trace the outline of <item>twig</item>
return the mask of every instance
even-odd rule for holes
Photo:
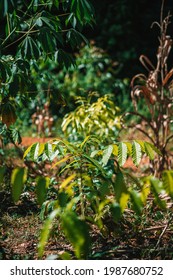
[[[167,223],[159,237],[159,238],[156,244],[155,249],[158,247],[162,237],[167,229],[168,227],[168,223]]]
[[[34,24],[33,25],[27,32],[26,30],[26,33],[21,36],[21,37],[17,39],[13,42],[4,47],[5,48],[7,48],[14,44],[15,44],[26,36],[27,36],[31,33],[33,28],[35,27],[36,23]]]
[[[153,227],[146,228],[141,231],[152,231],[152,230],[159,230],[159,229],[165,228],[165,225],[161,225],[161,226],[153,226]],[[166,226],[167,226],[167,225]]]

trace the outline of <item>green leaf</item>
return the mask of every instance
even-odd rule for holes
[[[0,77],[1,77],[3,82],[5,82],[7,78],[7,69],[5,68],[9,67],[2,61],[0,61]]]
[[[59,253],[59,257],[63,260],[72,260],[72,255],[71,257],[70,253],[66,252],[61,252],[63,253]]]
[[[162,173],[163,187],[171,197],[172,199],[173,197],[173,171],[171,170],[166,170]]]
[[[126,144],[128,152],[128,156],[129,154],[131,157],[132,151],[132,144],[129,142],[123,142]]]
[[[111,212],[113,216],[114,221],[117,222],[120,220],[122,214],[120,205],[119,204],[119,203],[114,202],[113,204],[112,202],[111,208],[110,206]]]
[[[113,146],[111,145],[109,145],[106,149],[105,151],[104,149],[103,155],[102,162],[104,165],[108,165],[107,164],[109,160],[113,150]]]
[[[117,171],[115,182],[113,184],[115,195],[117,201],[119,202],[121,197],[122,193],[127,193],[127,188],[124,178],[124,176],[120,169],[118,169],[118,173]]]
[[[136,142],[140,145],[141,149],[142,152],[145,153],[145,141],[139,140],[135,140],[135,142]]]
[[[123,166],[125,163],[127,159],[127,147],[125,143],[121,142],[120,141],[118,148],[118,162],[120,166]]]
[[[39,143],[39,147],[38,156],[39,156],[43,153],[45,148],[45,144],[43,143]]]
[[[36,161],[37,161],[37,160],[39,156],[39,143],[34,143],[31,147],[30,152],[30,156],[31,160]]]
[[[163,154],[161,152],[156,146],[151,143],[147,142],[144,142],[147,143],[149,145],[154,152],[161,156]]]
[[[161,181],[158,179],[153,177],[151,178],[150,179],[151,189],[154,195],[156,203],[157,203],[157,205],[164,209],[166,208],[166,203],[165,201],[160,199],[159,194],[160,196],[162,189],[163,191],[163,186]]]
[[[121,209],[122,213],[124,211],[127,205],[129,198],[129,193],[125,192],[127,193],[123,192],[121,195],[120,200],[119,198],[119,202]]]
[[[5,17],[8,12],[14,7],[14,1],[12,0],[1,0],[2,3],[1,3],[3,10],[3,16]]]
[[[38,39],[41,45],[41,47],[44,53],[45,52],[48,56],[49,52],[50,54],[55,52],[56,48],[56,41],[53,35],[50,31],[49,28],[45,27],[43,28],[42,28],[38,37]]]
[[[84,156],[91,164],[92,162],[92,165],[96,167],[102,174],[102,176],[103,174],[105,178],[106,176],[105,171],[101,165],[100,165],[98,161],[92,158],[86,154],[83,153],[82,156],[83,154],[83,158]]]
[[[60,207],[62,208],[66,207],[69,199],[69,195],[65,192],[60,192],[58,195],[58,202]]]
[[[40,27],[43,25],[42,18],[40,16],[36,21],[36,25]]]
[[[89,135],[88,137],[87,135],[81,144],[80,147],[82,150],[84,148],[86,143],[87,143],[91,136]]]
[[[61,140],[60,142],[62,142],[66,147],[70,153],[75,154],[78,150],[76,146],[71,144],[71,143],[65,140]],[[60,144],[59,147],[57,148],[60,148]]]
[[[50,182],[50,178],[46,177],[43,177],[39,176],[38,178],[37,176],[36,183],[36,188],[37,200],[40,205],[42,205],[46,198],[47,190],[48,187]]]
[[[43,253],[44,253],[44,249],[49,237],[53,224],[53,220],[58,216],[60,211],[58,210],[60,209],[57,209],[53,211],[49,216],[45,222],[41,231],[39,244],[38,245],[38,254],[39,258],[42,257]]]
[[[90,2],[89,2],[86,0],[72,0],[71,3],[71,9],[74,13],[78,19],[81,23],[81,24],[85,22],[90,22],[93,17],[94,11],[93,7]]]
[[[3,181],[6,169],[6,167],[2,166],[0,168],[0,185]]]
[[[57,9],[59,8],[60,1],[58,0],[54,0],[54,4]]]
[[[113,152],[112,150],[113,155],[118,156],[118,145],[114,144],[112,145],[113,147]]]
[[[151,143],[145,142],[145,151],[148,156],[149,156],[150,160],[154,160],[155,154],[155,153],[151,145],[149,144]]]
[[[140,195],[137,191],[130,189],[132,190],[129,190],[130,195],[134,211],[135,211],[137,215],[140,215],[142,213],[143,207],[143,203]]]
[[[27,172],[26,168],[15,168],[12,172],[11,179],[12,191],[12,195],[14,202],[16,202],[18,201],[23,190],[24,184],[26,180],[27,176]]]
[[[53,31],[57,31],[55,29],[55,25],[53,21],[47,17],[43,17],[45,16],[41,17],[42,21]],[[56,25],[58,22],[59,21],[56,21]]]
[[[26,149],[23,156],[23,158],[24,160],[26,156],[29,155],[30,152],[32,147],[36,144],[35,143],[33,144]]]
[[[39,55],[39,50],[36,42],[38,41],[34,41],[30,36],[27,36],[23,41],[21,44],[21,51],[23,55],[24,58],[29,59],[27,60],[34,59],[35,57],[36,61],[38,59],[40,54]]]
[[[91,152],[90,157],[93,158],[97,155],[99,154],[99,155],[103,153],[101,150],[95,150]]]
[[[66,69],[67,69],[73,65],[74,66],[75,66],[75,62],[72,56],[69,54],[60,49],[61,50],[56,51],[55,54],[55,62],[57,62],[61,65],[64,65]]]
[[[13,143],[18,143],[19,145],[22,141],[22,139],[20,133],[16,128],[12,128],[11,130],[10,128],[10,135]]]
[[[23,158],[26,158],[24,157],[29,156],[29,158],[33,161],[37,161],[38,157],[43,153],[44,149],[44,144],[41,144],[37,142],[38,143],[35,143],[28,147],[27,149],[24,153]]]
[[[46,155],[49,160],[52,160],[53,154],[54,156],[54,153],[53,149],[52,144],[48,143],[46,143],[44,149],[44,151]]]
[[[103,180],[98,188],[100,194],[98,195],[101,196],[101,198],[105,198],[106,196],[110,194],[110,182],[106,180],[104,180],[104,182]]]
[[[68,155],[67,156],[61,159],[52,166],[52,168],[56,167],[57,165],[61,165],[63,163],[68,161],[71,157],[72,156]]]
[[[141,160],[142,154],[141,147],[139,143],[135,141],[133,141],[132,146],[132,158],[135,165],[138,166]]]
[[[69,44],[70,43],[72,48],[74,48],[79,45],[83,42],[88,45],[88,41],[85,36],[84,37],[81,33],[74,29],[71,29],[71,30],[67,32],[67,39],[69,40]]]
[[[86,258],[89,252],[90,244],[90,239],[89,230],[87,225],[85,221],[81,220],[74,212],[70,211],[67,211],[61,216],[62,226],[65,233],[65,234],[73,246],[74,250],[75,250],[75,254],[78,259],[81,259]]]
[[[61,189],[59,190],[65,189],[69,184],[70,186],[73,180],[76,176],[76,174],[73,174],[71,175],[64,180],[61,184],[59,188]]]

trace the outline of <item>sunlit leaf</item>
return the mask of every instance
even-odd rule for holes
[[[123,212],[127,206],[127,205],[129,199],[129,195],[130,197],[129,193],[125,192],[127,193],[123,192],[121,195],[120,199],[119,200],[119,204],[121,208],[122,213]]]
[[[163,183],[163,187],[172,198],[173,198],[173,171],[171,170],[165,170],[162,174]]]
[[[132,153],[132,144],[129,142],[124,142],[126,145],[128,150],[128,154],[131,155]]]
[[[113,152],[112,150],[113,155],[118,156],[118,145],[114,144],[112,145],[113,147]]]
[[[13,169],[11,177],[12,192],[12,196],[15,203],[16,202],[18,201],[23,190],[24,184],[26,180],[27,176],[27,172],[26,168],[17,168]]]
[[[49,142],[45,144],[44,151],[49,160],[51,160],[51,159],[54,154],[53,148],[51,142],[50,144]]]
[[[24,153],[23,157],[25,160],[25,157],[29,154],[31,149],[33,145],[36,145],[34,144],[33,144],[27,148]]]
[[[41,231],[40,238],[38,246],[38,256],[41,257],[42,257],[46,243],[47,243],[53,224],[53,220],[59,215],[59,209],[57,209],[53,211],[46,220]]]
[[[109,160],[113,150],[113,146],[111,145],[110,145],[104,150],[102,159],[103,165],[107,165],[107,164]]]
[[[37,161],[39,154],[39,143],[36,143],[32,145],[30,151],[30,156],[31,160],[36,161]]]
[[[53,168],[57,166],[57,165],[61,165],[63,163],[68,161],[71,157],[71,155],[68,155],[66,156],[57,162],[51,167]]]
[[[153,149],[150,144],[151,143],[145,142],[145,149],[146,153],[152,161],[153,159],[154,161],[155,153]]]
[[[135,165],[138,166],[141,160],[142,154],[141,147],[139,143],[135,141],[133,141],[132,146],[132,158]]]
[[[86,136],[83,142],[82,142],[80,146],[81,148],[82,149],[85,145],[89,139],[90,137],[91,136],[87,136],[87,138]]]
[[[144,182],[141,193],[140,196],[141,194],[141,199],[143,203],[145,203],[149,194],[150,194],[150,186],[149,181],[145,181],[147,182]]]
[[[45,144],[44,143],[40,143],[39,146],[38,156],[39,156],[43,153],[45,146]]]
[[[127,157],[127,147],[125,143],[121,142],[120,142],[118,146],[118,162],[120,166],[123,166],[125,164]]]
[[[73,181],[73,180],[76,176],[76,174],[73,174],[71,175],[65,179],[61,185],[60,184],[60,189],[62,189],[66,188],[67,185]]]

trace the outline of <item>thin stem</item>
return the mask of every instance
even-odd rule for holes
[[[167,229],[169,224],[167,223],[160,235],[155,247],[156,249],[159,245],[162,237],[163,236]]]
[[[136,126],[135,127],[135,128],[144,134],[147,138],[151,140],[151,142],[155,145],[156,144],[154,140],[153,140],[151,136],[149,136],[149,134],[142,129]]]
[[[69,13],[65,13],[63,14],[59,14],[58,17],[61,17],[66,16],[71,14]]]
[[[142,119],[150,126],[153,131],[155,131],[155,129],[151,123],[152,122],[149,122],[147,118],[139,113],[137,112],[130,112],[132,111],[129,112],[124,114],[123,116],[131,115],[135,115],[140,117]]]
[[[80,200],[81,213],[81,217],[84,221],[85,219],[85,209],[84,204],[83,189],[83,180],[82,176],[83,172],[82,167],[83,165],[82,158],[81,161],[79,173],[80,174],[79,179],[80,180],[78,186],[79,186]]]
[[[16,26],[11,32],[10,34],[9,32],[9,34],[3,41],[1,45],[3,46],[5,43],[14,32],[15,32],[16,28]]]
[[[165,146],[166,148],[166,146],[171,139],[173,138],[173,134],[169,136],[166,141]]]
[[[9,17],[8,12],[7,14],[7,21],[8,33],[9,35],[11,33],[10,30]]]
[[[26,34],[26,31],[16,31],[16,33]],[[34,31],[30,31],[29,33],[36,33],[40,30],[32,30]]]
[[[7,48],[16,43],[22,39],[26,36],[31,33],[31,30],[35,27],[36,23],[34,24],[33,25],[28,31],[25,31],[27,32],[15,41],[11,43],[4,47],[5,48]]]
[[[165,0],[162,0],[161,11],[160,18],[161,28],[161,32],[162,30],[163,15],[164,5]]]

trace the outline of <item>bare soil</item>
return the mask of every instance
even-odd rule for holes
[[[46,138],[32,137],[22,137],[22,141],[21,145],[25,147],[27,147],[37,142],[41,143],[45,143],[52,139],[55,139],[50,137],[49,138],[45,137]]]

